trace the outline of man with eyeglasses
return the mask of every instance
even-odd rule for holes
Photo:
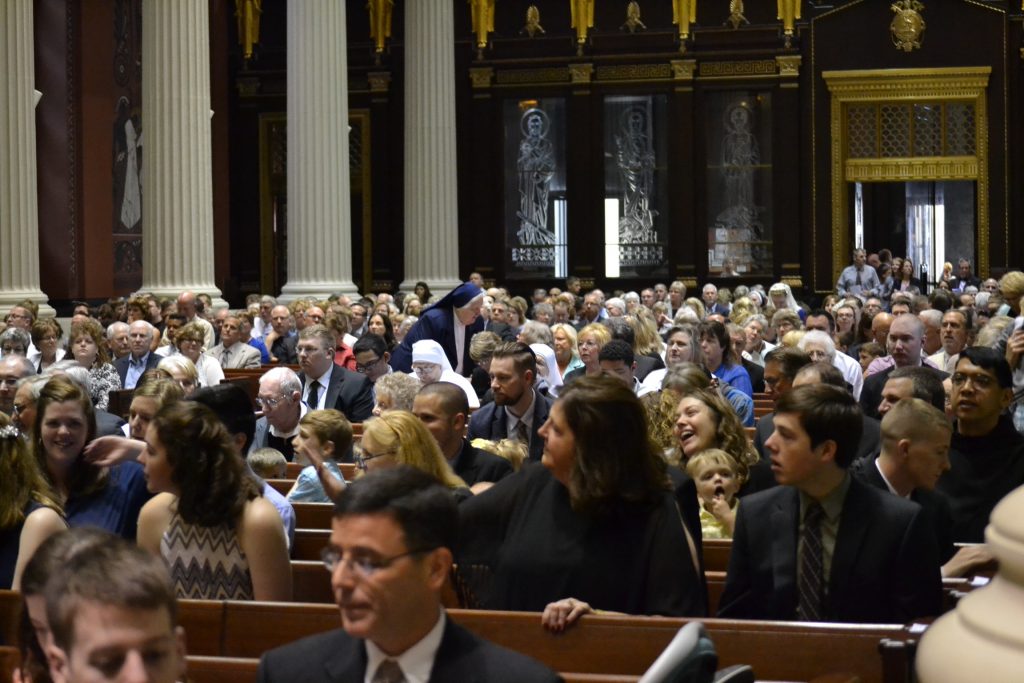
[[[955,420],[949,456],[951,468],[940,480],[937,488],[951,497],[953,510],[953,542],[979,543],[984,541],[984,530],[994,506],[1008,493],[1024,483],[1024,437],[1016,431],[1006,410],[1013,400],[1012,375],[1006,359],[994,350],[986,347],[968,347],[962,351],[951,378],[952,390],[951,402]]]
[[[289,368],[277,367],[269,370],[260,377],[256,403],[263,416],[257,420],[250,452],[260,448],[269,447],[279,450],[288,461],[292,461],[294,456],[292,441],[299,430],[299,422],[309,409],[301,400],[302,384],[297,374]]]
[[[30,361],[23,356],[11,355],[0,358],[0,411],[11,416],[14,408],[14,398],[16,394],[18,381],[35,373],[35,369]]]
[[[357,340],[352,349],[356,360],[356,372],[365,375],[372,383],[376,383],[379,378],[392,372],[389,362],[391,356],[387,349],[387,344],[383,337],[373,334],[362,336]]]
[[[263,654],[256,679],[261,683],[308,683],[323,681],[457,681],[472,680],[525,683],[561,680],[555,673],[529,658],[484,641],[450,619],[441,605],[441,592],[448,580],[458,532],[458,515],[453,497],[429,475],[406,466],[367,474],[347,487],[336,504],[329,545],[322,554],[340,612],[342,628],[300,640]]]
[[[310,325],[301,331],[298,338],[297,355],[301,371],[299,378],[303,385],[302,400],[310,410],[334,408],[342,412],[353,423],[363,422],[371,416],[373,407],[372,383],[366,376],[349,370],[335,363],[335,350],[336,336],[323,325]]]

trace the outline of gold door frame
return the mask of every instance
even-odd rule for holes
[[[849,262],[848,196],[845,183],[856,182],[971,180],[977,182],[976,235],[978,252],[976,273],[987,277],[989,270],[989,233],[988,126],[986,90],[992,69],[988,67],[957,67],[949,68],[824,71],[822,75],[831,94],[830,128],[831,132],[832,252],[832,282]],[[848,159],[847,107],[851,104],[912,104],[917,102],[938,103],[973,103],[975,110],[975,154],[971,156],[955,156]]]

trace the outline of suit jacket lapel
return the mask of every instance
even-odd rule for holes
[[[850,484],[843,507],[833,555],[829,580],[830,594],[842,594],[848,584],[848,580],[867,535],[868,526],[867,522],[871,514],[864,492],[865,485],[854,479]],[[870,465],[874,469],[874,462]]]
[[[772,554],[772,566],[773,586],[775,590],[775,598],[781,611],[780,618],[786,618],[791,613],[795,612],[796,605],[797,559],[797,539],[799,527],[799,513],[800,509],[799,494],[796,489],[789,489],[780,499],[771,514]]]
[[[342,368],[335,364],[331,370],[331,378],[329,382],[325,399],[324,407],[329,409],[336,406],[341,387],[343,381]]]
[[[347,637],[339,640],[339,646],[327,658],[323,663],[328,681],[339,683],[350,681],[361,681],[365,678],[367,662],[366,648],[361,640]]]

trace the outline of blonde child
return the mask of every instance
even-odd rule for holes
[[[737,501],[736,493],[744,482],[738,473],[739,466],[733,457],[721,449],[706,449],[687,460],[686,469],[695,482],[697,491],[703,539],[731,538],[734,530]]]

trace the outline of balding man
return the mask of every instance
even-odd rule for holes
[[[150,350],[156,330],[148,321],[138,320],[129,325],[129,340],[130,354],[115,361],[114,365],[118,372],[122,387],[126,389],[134,389],[142,375],[147,371],[156,368],[162,358]]]
[[[177,300],[177,312],[185,317],[187,323],[192,322],[196,322],[203,328],[204,334],[204,340],[203,349],[211,349],[215,344],[215,333],[212,324],[204,318],[198,315],[196,296],[193,292],[187,291],[181,294]]]
[[[301,400],[302,384],[297,374],[288,367],[271,368],[260,377],[256,403],[262,414],[255,426],[250,452],[265,447],[277,448],[290,462],[294,456],[292,441],[299,430],[299,422],[309,409]]]
[[[935,309],[926,309],[917,314],[924,327],[924,334],[922,344],[922,348],[923,354],[930,357],[938,352],[942,349],[941,332],[943,314]],[[940,369],[944,367],[943,365],[937,365]]]
[[[113,361],[123,358],[129,355],[131,350],[129,339],[129,324],[120,321],[111,324],[107,329],[106,334],[106,338],[111,357]]]
[[[441,381],[424,386],[415,397],[412,411],[433,436],[452,469],[470,486],[482,482],[496,482],[512,473],[512,466],[507,460],[472,446],[466,438],[469,416],[469,407],[466,395],[462,388],[454,384]]]
[[[895,317],[890,327],[887,347],[890,355],[875,360],[869,365],[868,372],[860,398],[860,405],[865,414],[871,417],[879,418],[878,407],[881,401],[881,394],[890,374],[898,367],[916,367],[923,366],[931,368],[940,379],[945,379],[948,374],[934,367],[922,354],[922,347],[924,328],[923,324],[917,316],[906,314]]]
[[[12,415],[14,406],[14,400],[17,390],[17,385],[20,380],[35,373],[35,369],[30,361],[26,357],[18,355],[11,355],[0,358],[0,411],[7,415]]]
[[[943,383],[928,367],[905,367],[894,369],[888,378],[883,388],[881,401],[878,407],[879,414],[883,418],[896,403],[907,398],[917,398],[928,402],[941,412],[945,410],[946,395]]]

